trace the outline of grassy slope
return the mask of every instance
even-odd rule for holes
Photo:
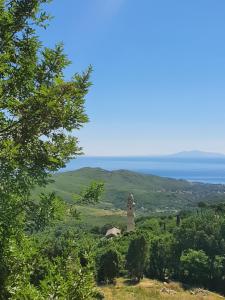
[[[121,225],[126,225],[126,215],[125,211],[120,210],[116,211],[113,211],[104,209],[100,209],[92,207],[86,207],[78,206],[77,209],[81,214],[81,223],[83,223],[87,224],[91,226],[100,226],[100,227],[106,224],[112,224],[115,226],[121,227]]]
[[[105,191],[102,203],[97,208],[112,209],[125,209],[127,196],[130,191],[134,194],[137,207],[140,211],[171,210],[169,211],[195,206],[200,201],[204,200],[205,198],[209,200],[225,200],[225,186],[195,183],[191,183],[183,180],[176,180],[149,175],[145,175],[133,172],[122,170],[112,172],[97,168],[84,168],[76,171],[61,173],[54,175],[55,182],[48,185],[47,191],[54,191],[67,201],[71,202],[73,198],[73,194],[78,193],[93,180],[100,180],[105,182]]]
[[[204,300],[220,300],[225,298],[217,294],[208,292],[204,295],[201,293],[195,294],[197,295],[192,295],[189,290],[185,290],[177,283],[172,283],[165,285],[163,283],[153,280],[144,279],[140,284],[134,286],[130,286],[125,284],[123,279],[118,279],[116,286],[106,286],[101,288],[106,300]]]

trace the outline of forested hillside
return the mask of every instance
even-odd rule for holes
[[[46,189],[50,192],[54,191],[58,195],[67,201],[72,202],[75,194],[80,192],[84,187],[88,185],[93,181],[101,181],[105,183],[105,192],[103,195],[101,203],[96,207],[107,209],[125,209],[126,205],[126,199],[129,192],[133,193],[135,197],[136,207],[138,211],[142,213],[155,212],[174,211],[187,208],[189,209],[197,206],[199,202],[204,201],[208,202],[208,203],[221,202],[225,200],[225,186],[199,183],[193,183],[183,180],[177,180],[150,175],[146,175],[124,170],[112,171],[108,171],[98,168],[84,168],[79,170],[68,172],[55,174],[53,177],[54,182],[49,184]]]

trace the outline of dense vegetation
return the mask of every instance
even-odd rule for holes
[[[65,200],[69,202],[73,201],[75,193],[79,193],[84,187],[88,185],[94,180],[103,181],[105,184],[105,192],[103,196],[102,201],[97,207],[107,209],[120,209],[124,210],[126,206],[127,193],[131,192],[135,195],[136,209],[139,213],[164,212],[166,211],[171,212],[183,209],[188,209],[196,207],[200,201],[211,203],[216,202],[222,202],[225,198],[225,187],[222,185],[218,185],[198,183],[193,183],[183,180],[177,180],[155,176],[141,174],[124,170],[114,171],[108,171],[97,168],[84,168],[79,170],[57,174],[53,177],[55,181],[47,186],[46,190],[49,192],[54,192]]]
[[[144,217],[137,220],[137,231],[130,234],[125,233],[117,238],[107,240],[104,236],[109,223],[100,228],[93,225],[91,229],[69,221],[79,219],[78,203],[84,208],[99,202],[105,185],[101,182],[93,182],[93,177],[83,170],[85,177],[75,181],[80,190],[74,190],[74,181],[70,181],[75,203],[67,203],[59,197],[65,195],[52,193],[48,186],[36,199],[37,187],[45,187],[51,179],[51,174],[65,166],[68,160],[81,152],[77,139],[70,133],[75,129],[80,129],[88,120],[84,108],[85,97],[89,89],[91,68],[82,74],[77,74],[69,81],[65,80],[63,72],[69,62],[63,51],[61,43],[53,49],[43,47],[37,35],[37,27],[46,27],[49,17],[41,8],[49,0],[0,0],[0,180],[0,299],[31,300],[59,299],[77,300],[102,299],[102,295],[96,288],[96,283],[113,283],[117,276],[123,276],[139,282],[144,276],[161,280],[175,279],[190,284],[196,284],[224,293],[225,259],[225,228],[224,205],[208,207],[205,203],[201,203],[197,212],[193,212],[186,216]],[[118,200],[116,207],[122,207],[126,190],[132,191],[139,196],[138,185],[145,184],[145,198],[149,192],[150,199],[160,200],[156,195],[162,192],[169,197],[176,197],[178,186],[182,187],[183,196],[180,200],[193,203],[202,198],[197,195],[209,196],[225,190],[222,186],[209,186],[165,179],[161,181],[156,177],[141,176],[123,171],[112,173],[98,170],[102,175],[96,179],[104,179],[107,188],[106,197],[109,190],[109,178],[121,183],[127,182],[123,189],[119,189],[114,198]],[[63,173],[55,176],[56,183],[66,184],[62,179]],[[138,203],[139,208],[148,202]],[[57,190],[63,192],[63,188],[59,186]],[[36,187],[36,194],[32,191]]]
[[[127,276],[134,281],[140,281],[145,276],[152,279],[157,279],[163,281],[168,281],[172,280],[179,281],[189,286],[198,286],[225,293],[225,232],[225,215],[224,213],[225,205],[221,204],[214,207],[208,207],[200,208],[195,212],[187,213],[174,217],[170,216],[160,217],[144,217],[137,220],[138,229],[135,233],[125,234],[123,236],[102,242],[101,241],[98,247],[99,256],[114,252],[114,256],[110,256],[111,264],[114,259],[116,266],[118,259],[121,263],[117,271],[117,276]],[[110,277],[108,273],[104,280],[110,280],[113,282],[115,275],[115,270]],[[103,268],[101,263],[98,268]],[[109,263],[106,259],[105,264]]]
[[[91,68],[82,74],[75,74],[68,82],[64,78],[64,69],[68,66],[69,61],[63,51],[63,45],[58,43],[53,50],[43,46],[37,35],[37,27],[47,27],[49,17],[42,8],[49,0],[0,0],[0,180],[0,299],[91,299],[94,293],[91,260],[87,259],[89,252],[83,252],[81,260],[79,247],[75,247],[76,237],[67,236],[66,241],[55,239],[49,246],[43,247],[43,242],[36,235],[52,224],[66,209],[63,202],[53,194],[43,194],[38,202],[34,201],[30,195],[34,186],[44,186],[49,180],[50,174],[64,166],[67,160],[81,153],[77,138],[71,135],[72,130],[81,128],[88,120],[84,108],[85,97],[91,84],[89,80]]]

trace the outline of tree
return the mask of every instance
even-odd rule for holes
[[[225,273],[225,257],[223,256],[216,255],[211,261],[210,266],[211,264],[210,276],[211,278],[210,287],[224,293],[225,289],[224,287],[225,279],[224,277]]]
[[[63,70],[70,62],[63,53],[63,48],[61,44],[56,45],[55,49],[43,48],[36,34],[35,25],[44,25],[48,16],[43,12],[38,16],[41,4],[47,0],[17,0],[8,1],[0,0],[0,23],[1,29],[0,36],[1,44],[0,52],[1,56],[0,77],[0,160],[1,193],[3,197],[7,194],[25,197],[35,184],[45,184],[49,173],[63,167],[70,158],[81,153],[81,149],[76,138],[69,134],[73,129],[79,129],[88,119],[84,110],[85,96],[90,85],[89,78],[91,67],[81,75],[77,74],[69,81],[64,80]]]
[[[148,265],[146,269],[147,275],[152,278],[156,278],[160,280],[164,280],[169,271],[171,267],[172,261],[174,260],[173,255],[174,255],[173,250],[173,239],[171,235],[165,235],[161,236],[157,236],[152,238],[150,243],[149,256],[149,260]]]
[[[183,280],[190,282],[188,283],[204,285],[207,283],[209,274],[209,259],[205,252],[201,250],[197,251],[198,250],[189,249],[183,253],[180,259],[181,265],[181,271]]]
[[[26,214],[27,218],[26,223],[26,228],[30,233],[44,230],[47,226],[54,224],[55,221],[60,219],[64,216],[66,209],[66,205],[64,201],[55,195],[55,193],[52,193],[48,195],[42,193],[38,202],[31,201],[27,203],[27,209]]]
[[[66,299],[70,300],[75,299],[81,300],[86,299],[93,299],[95,291],[94,288],[93,263],[93,259],[92,255],[95,245],[93,240],[87,242],[87,237],[78,238],[76,232],[68,232],[56,237],[42,234],[41,237],[43,243],[39,243],[35,254],[29,255],[34,261],[28,263],[33,264],[31,271],[31,276],[26,276],[28,283],[25,287],[23,283],[21,287],[14,283],[11,288],[16,296],[12,299],[36,299],[40,300],[47,299]],[[21,263],[21,255],[17,253],[18,258],[17,263],[14,267],[15,269],[19,267],[23,264],[23,260]],[[39,297],[32,297],[29,293],[32,287],[33,292],[38,293]],[[91,241],[91,246],[86,245]],[[81,260],[80,251],[83,255]]]
[[[218,280],[224,276],[225,272],[225,258],[224,256],[220,256],[216,255],[213,261],[213,272],[212,277],[216,279],[217,280]]]
[[[198,207],[202,209],[207,208],[208,207],[207,203],[206,203],[202,201],[201,200],[198,204]]]
[[[77,203],[86,204],[95,204],[99,202],[104,191],[104,183],[100,181],[94,181],[79,194],[81,195],[75,195],[74,198],[79,202]]]
[[[54,49],[43,47],[37,35],[37,27],[46,27],[49,17],[41,8],[49,0],[0,0],[0,133],[0,229],[1,233],[0,240],[0,292],[2,299],[8,299],[16,290],[20,296],[29,288],[33,289],[29,282],[30,266],[28,262],[30,253],[24,248],[29,238],[24,234],[27,207],[31,190],[36,185],[45,185],[48,181],[51,173],[63,167],[69,159],[82,153],[77,138],[71,134],[73,130],[79,130],[88,120],[84,107],[85,97],[91,84],[89,80],[91,67],[82,74],[76,74],[67,82],[64,77],[64,70],[70,63],[63,51],[63,44],[57,44]],[[16,265],[17,259],[14,253],[20,253],[23,257],[21,267],[17,270],[11,266]]]
[[[180,226],[176,229],[175,233],[175,237],[178,243],[178,249],[181,255],[184,250],[192,249],[199,250],[203,250],[210,258],[216,255],[214,254],[219,254],[223,249],[220,242],[221,236],[221,220],[216,216],[214,212],[210,211],[207,211],[203,214],[193,214],[185,219]]]
[[[147,240],[145,236],[141,235],[136,238],[132,240],[131,240],[126,258],[126,267],[129,273],[129,276],[133,279],[137,280],[138,282],[143,278],[144,270],[146,262],[148,249]]]
[[[110,249],[101,255],[99,264],[98,275],[98,282],[107,282],[112,283],[119,273],[119,255],[117,251],[112,249]]]

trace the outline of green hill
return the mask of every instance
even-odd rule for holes
[[[196,207],[198,202],[202,201],[206,201],[209,203],[225,201],[225,186],[199,183],[193,183],[183,180],[178,180],[149,175],[146,175],[124,170],[112,171],[108,171],[98,168],[83,168],[79,170],[61,173],[58,173],[53,176],[54,182],[49,184],[45,190],[49,191],[53,191],[67,201],[71,203],[74,194],[79,192],[93,181],[96,180],[102,180],[105,184],[105,190],[102,201],[97,207],[105,209],[125,209],[126,205],[126,200],[129,192],[134,193],[137,211],[142,212],[157,212],[166,211],[170,212],[182,209]],[[36,195],[41,190],[36,190],[35,193]]]

